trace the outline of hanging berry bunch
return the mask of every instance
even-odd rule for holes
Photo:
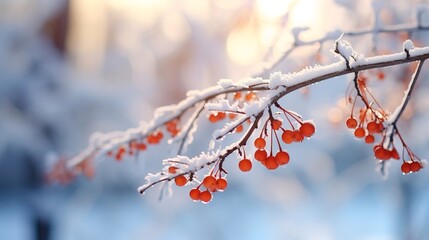
[[[374,156],[383,166],[386,161],[391,159],[398,160],[402,157],[403,163],[400,170],[405,174],[419,171],[423,166],[423,162],[411,150],[405,142],[397,127],[397,121],[405,108],[408,101],[408,97],[411,93],[414,86],[414,82],[420,71],[421,65],[420,63],[411,81],[405,97],[403,103],[397,108],[393,114],[390,114],[382,108],[379,102],[370,91],[367,86],[368,79],[362,74],[355,73],[355,77],[353,81],[356,92],[354,96],[349,92],[348,101],[352,106],[350,116],[346,121],[346,126],[350,129],[354,130],[354,136],[359,139],[363,139],[368,144],[374,144],[373,148]],[[402,145],[402,154],[400,155],[394,143],[396,137]],[[377,73],[377,79],[384,79],[384,73],[380,69]],[[359,101],[363,105],[360,109],[355,109]]]
[[[284,147],[285,144],[290,144],[293,142],[302,142],[305,138],[309,138],[314,134],[316,129],[314,123],[308,120],[304,121],[300,115],[284,108],[276,102],[270,107],[266,113],[267,117],[263,121],[262,113],[256,118],[254,123],[247,130],[242,139],[237,146],[227,151],[206,164],[212,166],[208,174],[204,176],[203,181],[199,180],[197,171],[192,171],[187,174],[182,174],[188,172],[192,165],[191,161],[172,159],[165,162],[168,166],[165,175],[175,176],[173,178],[176,185],[182,187],[190,183],[198,185],[190,190],[189,195],[192,200],[207,203],[212,200],[214,193],[224,191],[227,186],[226,176],[227,172],[222,165],[226,157],[234,152],[238,153],[238,168],[243,172],[248,172],[252,170],[253,166],[253,161],[256,161],[269,170],[277,169],[279,166],[286,165],[290,160],[290,156]],[[253,157],[245,153],[248,150],[254,151]],[[280,111],[273,113],[272,106]],[[260,126],[259,131],[255,131],[258,125]],[[257,133],[256,136],[253,132]]]

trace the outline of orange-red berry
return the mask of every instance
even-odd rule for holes
[[[254,146],[258,149],[264,149],[266,145],[266,143],[265,139],[261,138],[263,137],[259,137],[257,138],[256,138],[254,142]]]
[[[401,166],[401,171],[405,174],[407,174],[411,172],[411,164],[407,162],[404,162]]]
[[[293,142],[295,140],[294,133],[292,130],[285,130],[282,135],[282,139],[284,143],[289,144]]]
[[[234,95],[234,100],[239,100],[240,99],[242,95],[241,92],[235,92]]]
[[[254,158],[259,161],[265,161],[267,157],[267,153],[266,151],[262,149],[259,149],[255,151]]]
[[[218,191],[222,191],[226,189],[227,187],[227,180],[223,178],[219,178],[218,180],[217,178],[216,184],[216,188]]]
[[[282,123],[281,121],[277,119],[273,119],[271,122],[271,125],[272,129],[276,130],[280,129],[280,128],[282,124]]]
[[[216,115],[212,113],[213,114],[210,114],[208,119],[209,119],[210,122],[214,123],[218,121],[218,119]]]
[[[356,128],[354,132],[354,136],[357,138],[361,138],[365,137],[366,134],[364,129],[361,127],[357,127],[359,128]]]
[[[367,124],[367,128],[368,132],[373,133],[377,133],[379,128],[378,124],[374,121],[372,121]]]
[[[310,122],[304,122],[300,127],[300,129],[299,129],[303,136],[307,137],[311,137],[315,132],[315,126]]]
[[[185,186],[188,181],[187,180],[185,176],[181,175],[176,177],[175,178],[175,184],[178,186]]]
[[[217,182],[216,178],[210,175],[206,176],[203,180],[203,183],[204,187],[205,187],[210,190],[216,189],[216,180]]]
[[[210,191],[206,190],[206,191],[201,192],[200,196],[200,200],[204,203],[206,203],[210,202],[212,198],[212,193],[211,195]]]
[[[197,201],[199,201],[200,200],[201,192],[199,189],[195,188],[193,189],[189,192],[189,194],[192,200]]]
[[[239,163],[239,169],[244,172],[247,172],[251,170],[252,168],[252,162],[248,159],[242,159]]]
[[[346,120],[346,124],[348,128],[353,129],[357,127],[357,120],[353,117],[351,117]]]
[[[385,149],[381,146],[376,146],[374,149],[374,153],[376,158],[382,160],[387,160],[391,158],[391,152],[386,149]]]
[[[178,168],[174,166],[170,166],[168,169],[168,173],[172,174],[176,174],[176,171]]]
[[[290,157],[288,153],[284,151],[281,151],[277,153],[275,157],[276,161],[278,165],[283,165],[288,163],[290,159]]]
[[[235,132],[238,133],[242,132],[243,130],[243,125],[240,124],[240,125],[236,127]]]
[[[410,168],[412,172],[418,172],[421,168],[422,167],[420,163],[418,162],[413,162],[410,164]]]
[[[378,70],[377,76],[379,80],[383,80],[385,77],[385,76],[384,72],[380,70],[379,72]]]
[[[374,143],[375,139],[373,135],[370,134],[365,137],[365,141],[367,144],[371,144]]]
[[[255,99],[256,98],[256,94],[253,92],[249,92],[249,93],[245,95],[245,100],[247,101],[251,101]]]
[[[217,115],[218,120],[222,120],[226,118],[226,113],[222,112],[218,112]]]
[[[397,150],[395,149],[397,148],[393,148],[390,152],[391,153],[391,157],[394,159],[399,160],[400,158],[400,156]]]
[[[177,120],[173,120],[167,123],[166,124],[166,128],[168,132],[172,132],[176,130],[177,130]]]
[[[147,147],[144,143],[141,143],[137,144],[136,148],[141,151],[143,151],[147,149]]]
[[[302,142],[304,140],[304,136],[301,132],[300,130],[295,130],[294,132],[293,130],[294,141],[297,142]]]
[[[120,147],[118,151],[115,156],[116,161],[120,161],[122,160],[124,155],[126,151],[125,147]]]
[[[274,170],[274,169],[278,168],[279,164],[277,162],[275,157],[271,156],[270,156],[266,158],[265,164],[266,168],[270,170]]]

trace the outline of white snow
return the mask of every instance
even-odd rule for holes
[[[226,88],[232,87],[234,86],[233,81],[230,79],[221,79],[218,81],[218,85],[222,87],[224,89],[228,89]]]
[[[414,49],[414,45],[412,41],[409,39],[405,41],[404,41],[403,45],[403,49],[405,50],[409,50],[408,51],[412,49]]]

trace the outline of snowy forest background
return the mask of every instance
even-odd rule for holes
[[[429,229],[425,226],[429,219],[429,193],[426,186],[429,176],[425,168],[418,174],[402,176],[397,162],[393,163],[386,180],[375,171],[376,165],[370,148],[355,140],[344,124],[346,109],[342,100],[348,84],[347,80],[326,81],[289,95],[284,101],[286,105],[317,122],[317,133],[310,141],[288,148],[294,157],[288,167],[272,171],[256,167],[250,174],[240,173],[231,162],[228,189],[207,205],[189,201],[187,190],[175,188],[173,197],[158,201],[159,192],[155,189],[141,197],[135,190],[144,180],[145,175],[159,165],[153,158],[162,159],[162,151],[154,149],[144,160],[116,162],[106,161],[98,164],[95,177],[91,181],[81,178],[67,187],[45,185],[43,175],[50,163],[45,160],[46,154],[53,151],[69,157],[83,149],[92,133],[128,129],[151,119],[155,108],[183,100],[187,91],[212,86],[221,78],[237,79],[252,75],[273,64],[291,45],[296,27],[310,27],[301,36],[308,41],[338,30],[345,32],[371,27],[375,20],[387,25],[416,23],[416,9],[429,8],[429,1],[405,0],[401,1],[303,0],[176,1],[160,0],[0,0],[0,239],[382,239],[429,239]],[[429,99],[426,95],[429,85],[426,65],[411,104],[412,111],[401,120],[401,128],[408,143],[421,158],[429,157]],[[276,68],[284,72],[295,71],[316,63],[316,56],[328,64],[331,57],[332,41],[327,41],[319,51],[317,44],[298,49]],[[368,56],[401,49],[404,33],[378,34],[374,46],[371,34],[346,39],[359,51]],[[388,102],[402,97],[403,85],[395,79],[395,69],[388,68],[385,82],[375,84],[375,91]],[[428,30],[413,33],[411,37],[416,46],[428,46]],[[422,10],[422,21],[429,26],[429,11]]]

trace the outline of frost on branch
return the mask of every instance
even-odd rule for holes
[[[429,56],[429,48],[415,48],[410,41],[404,42],[402,51],[394,54],[371,57],[356,54],[349,42],[340,39],[335,42],[333,52],[341,60],[324,66],[306,67],[298,72],[290,73],[274,72],[267,78],[247,78],[236,81],[223,79],[215,86],[202,90],[188,92],[186,99],[177,104],[157,109],[153,121],[136,128],[125,131],[106,134],[99,134],[93,137],[87,149],[68,161],[61,161],[54,166],[51,179],[70,180],[80,172],[91,178],[94,174],[92,165],[96,160],[109,159],[120,161],[145,151],[153,145],[160,145],[164,148],[175,149],[169,158],[161,162],[165,166],[157,173],[146,176],[147,183],[138,188],[140,193],[159,183],[173,181],[177,186],[194,185],[189,194],[192,200],[206,203],[211,201],[215,192],[221,192],[227,188],[227,178],[228,171],[224,166],[224,161],[234,161],[233,155],[238,158],[237,167],[244,172],[250,172],[255,164],[260,164],[269,170],[273,170],[285,165],[292,159],[287,149],[288,145],[300,143],[316,134],[316,124],[311,120],[305,119],[299,114],[281,105],[279,101],[288,94],[303,87],[339,76],[350,74],[353,78],[351,82],[352,89],[346,93],[346,99],[351,107],[350,115],[346,122],[347,127],[353,130],[356,138],[363,139],[365,143],[373,145],[374,156],[382,166],[390,159],[403,160],[401,169],[404,174],[419,171],[425,163],[413,153],[398,130],[397,123],[406,107],[424,62]],[[419,63],[411,80],[402,103],[391,113],[382,106],[368,86],[370,80],[365,71],[378,68],[377,78],[382,80],[386,77],[379,68],[413,62]],[[212,124],[217,129],[212,136],[212,140],[201,153],[195,156],[187,155],[186,146],[199,141],[192,135],[197,131],[205,131],[206,124]],[[398,150],[397,140],[402,147],[402,156]],[[207,174],[202,174],[204,168]]]

